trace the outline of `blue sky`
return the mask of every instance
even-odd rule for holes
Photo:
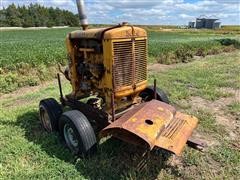
[[[85,0],[89,21],[91,23],[113,23],[115,24],[121,22],[126,21],[133,24],[166,24],[164,25],[172,24],[183,25],[201,15],[211,16],[219,18],[223,24],[235,24],[240,25],[240,0]],[[0,8],[5,7],[12,3],[23,5],[23,4],[27,5],[31,3],[38,3],[47,6],[51,6],[58,7],[62,9],[66,9],[71,11],[77,14],[77,9],[75,5],[75,0],[0,0]]]

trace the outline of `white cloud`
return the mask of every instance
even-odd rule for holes
[[[62,6],[60,5],[67,5],[68,3],[72,3],[72,1],[70,0],[52,0],[52,4],[55,4],[56,6],[58,5]]]
[[[115,23],[123,21],[127,21],[131,23],[140,24],[187,24],[188,21],[192,21],[196,17],[203,15],[212,16],[216,16],[221,19],[224,24],[240,24],[240,0],[200,0],[192,2],[188,0],[118,0],[85,0],[85,2],[90,23]],[[52,6],[70,10],[77,14],[77,8],[75,4],[75,0],[1,0],[4,6],[13,2],[20,4],[28,4],[31,2],[37,2],[42,4],[46,6]]]
[[[194,16],[192,16],[185,14],[180,14],[179,16],[184,19],[194,19]]]

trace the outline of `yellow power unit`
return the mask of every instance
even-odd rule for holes
[[[147,34],[145,30],[140,28],[127,25],[121,25],[109,28],[91,29],[84,31],[75,31],[69,34],[66,41],[67,43],[69,58],[70,56],[69,67],[70,71],[67,73],[71,80],[71,83],[73,87],[73,91],[71,95],[79,99],[83,95],[91,92],[93,94],[99,93],[103,96],[106,103],[106,107],[110,110],[111,98],[111,94],[114,93],[114,97],[117,105],[125,96],[128,100],[128,103],[124,104],[131,104],[135,101],[138,94],[147,87]],[[92,77],[86,77],[81,71],[89,72],[88,75],[92,74]],[[116,106],[116,110],[118,107],[123,109],[123,106]],[[81,65],[81,69],[77,68]]]
[[[109,28],[88,29],[87,19],[85,13],[83,0],[76,0],[78,7],[80,20],[83,30],[74,31],[68,34],[66,40],[68,59],[68,65],[63,73],[70,82],[72,87],[70,94],[63,96],[62,88],[59,74],[58,73],[61,107],[55,99],[50,98],[40,101],[39,108],[40,119],[44,127],[49,132],[56,130],[62,135],[68,147],[74,154],[83,155],[90,154],[96,147],[97,142],[96,133],[101,137],[110,135],[130,143],[141,146],[150,150],[157,148],[163,148],[176,154],[180,155],[186,143],[197,144],[189,139],[198,122],[197,118],[177,111],[174,107],[170,105],[167,95],[161,89],[157,88],[156,79],[153,86],[148,86],[147,81],[147,56],[148,52],[147,43],[147,33],[144,29],[123,23]],[[68,106],[67,111],[63,112],[62,108]]]

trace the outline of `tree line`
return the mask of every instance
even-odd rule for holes
[[[69,11],[51,7],[45,7],[38,4],[31,4],[28,6],[22,5],[24,6],[17,6],[14,4],[10,4],[7,8],[3,8],[0,12],[0,27],[42,27],[63,26],[78,26],[78,16]]]

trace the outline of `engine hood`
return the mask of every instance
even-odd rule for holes
[[[81,30],[77,30],[70,33],[69,34],[69,38],[72,39],[96,39],[100,40],[104,31],[105,31],[109,28],[96,28],[98,29],[93,29]]]
[[[117,25],[119,26],[115,26],[106,28],[88,29],[83,31],[84,30],[77,30],[70,33],[69,34],[69,38],[72,39],[94,39],[98,40],[111,39],[119,39],[137,37],[147,37],[147,32],[143,29],[138,27],[128,26],[123,25],[125,26]]]

